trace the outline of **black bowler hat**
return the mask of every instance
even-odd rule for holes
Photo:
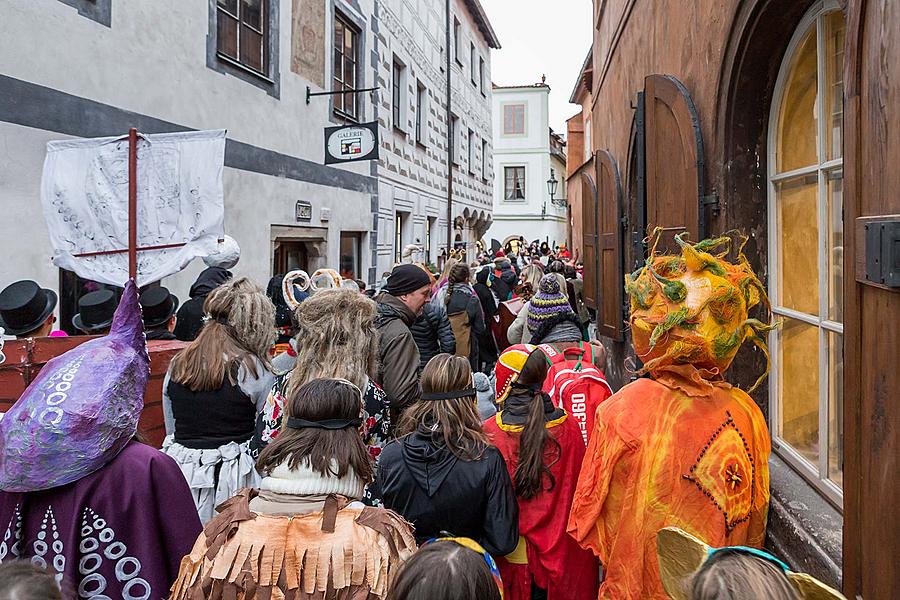
[[[75,327],[84,332],[90,333],[106,328],[111,325],[117,304],[114,292],[108,289],[102,289],[85,294],[78,301],[79,313],[74,316],[72,320]]]
[[[140,305],[142,309],[144,325],[146,329],[156,327],[165,323],[176,313],[179,303],[177,298],[169,292],[167,288],[160,286],[147,289],[140,296]]]
[[[29,280],[23,280],[14,283],[5,288],[0,294],[0,327],[4,328],[6,334],[18,335],[35,330],[46,320],[55,309],[57,302],[57,295],[53,290],[41,288],[36,282]]]

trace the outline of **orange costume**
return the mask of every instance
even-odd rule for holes
[[[764,417],[747,393],[722,381],[720,373],[727,369],[742,342],[748,338],[765,351],[761,334],[770,327],[746,316],[749,308],[765,299],[764,291],[741,254],[736,265],[711,252],[730,243],[728,237],[690,245],[680,240],[683,255],[657,257],[653,251],[644,268],[625,279],[631,299],[631,328],[635,350],[653,379],[637,379],[598,407],[593,431],[581,471],[567,530],[584,548],[589,548],[602,560],[604,580],[597,597],[620,600],[669,599],[660,582],[656,544],[657,531],[665,527],[676,526],[716,546],[761,546],[764,540],[769,498],[768,458],[771,443]]]

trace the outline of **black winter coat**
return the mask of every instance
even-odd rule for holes
[[[400,514],[415,526],[415,535],[419,543],[441,535],[442,531],[474,539],[494,556],[503,556],[513,551],[518,544],[518,505],[510,478],[501,454],[495,446],[488,446],[479,460],[466,461],[459,459],[443,446],[440,435],[422,429],[390,443],[380,453],[377,480],[381,483],[384,506]]]
[[[175,328],[173,332],[177,339],[183,341],[193,341],[198,336],[203,324],[203,306],[209,293],[230,279],[232,275],[230,271],[217,267],[209,267],[201,272],[197,279],[190,289],[190,299],[183,304],[177,312],[177,319]]]
[[[428,361],[439,353],[455,354],[456,350],[456,345],[451,325],[446,312],[429,302],[424,305],[423,311],[410,328],[419,351],[420,357],[420,369],[424,368]]]

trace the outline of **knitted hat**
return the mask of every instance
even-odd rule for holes
[[[427,286],[431,285],[432,281],[427,272],[419,266],[414,264],[401,264],[394,268],[387,280],[385,291],[394,296],[401,296],[415,291]]]
[[[517,380],[524,366],[530,355],[537,347],[529,344],[516,344],[506,349],[500,356],[496,365],[496,403],[502,403],[508,396],[512,386]]]
[[[555,274],[547,274],[540,281],[538,291],[531,299],[527,316],[527,327],[532,334],[537,331],[541,324],[559,315],[574,314],[567,297],[561,290],[559,277]]]

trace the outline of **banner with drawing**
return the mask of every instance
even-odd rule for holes
[[[224,203],[222,178],[224,165],[225,130],[159,134],[140,134],[137,147],[137,285],[142,286],[181,271],[193,258],[216,253],[218,240],[224,238]],[[56,266],[73,271],[83,278],[123,287],[128,277],[128,138],[109,137],[48,142],[42,178],[41,199],[53,249],[53,261]]]

